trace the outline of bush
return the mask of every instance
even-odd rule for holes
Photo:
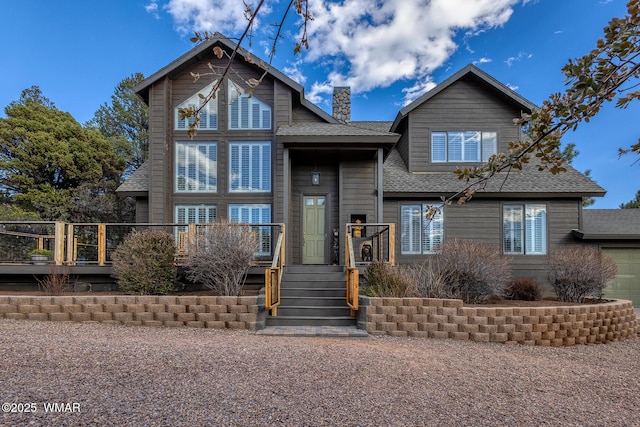
[[[510,279],[509,260],[502,255],[500,248],[475,241],[454,239],[444,243],[434,256],[434,267],[444,282],[444,292],[448,298],[462,299],[465,303],[481,303],[493,296],[503,296],[506,287]]]
[[[135,231],[127,235],[123,241],[112,254],[113,266],[113,274],[117,280],[120,290],[128,293],[142,295],[167,294],[174,290],[176,277],[176,268],[174,263],[175,247],[173,236],[165,231],[153,230],[139,232]]]
[[[252,263],[259,248],[259,240],[249,227],[232,224],[225,220],[221,220],[199,227],[196,236],[187,243],[187,254],[183,262],[187,278],[217,292],[221,295],[234,296],[240,295],[247,272]]]
[[[505,297],[511,300],[534,301],[538,301],[542,299],[543,293],[543,287],[536,281],[529,278],[518,278],[511,281],[505,291]]]
[[[406,268],[401,266],[395,267],[381,261],[377,261],[370,264],[365,271],[364,276],[366,283],[361,290],[363,295],[374,297],[396,297],[398,298],[416,296],[417,294],[415,285],[415,281],[407,272]]]
[[[450,298],[446,291],[447,273],[438,267],[437,259],[430,257],[424,263],[410,264],[405,267],[407,275],[414,284],[417,296],[427,298]]]
[[[549,280],[554,289],[559,300],[565,302],[582,303],[587,296],[601,299],[607,282],[613,279],[617,273],[617,267],[614,261],[595,247],[580,245],[569,245],[553,251],[548,257],[549,275]]]

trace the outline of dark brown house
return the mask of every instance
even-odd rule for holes
[[[450,205],[431,221],[425,221],[425,208],[462,189],[453,169],[482,163],[492,154],[506,150],[508,141],[523,137],[513,120],[536,106],[471,64],[401,110],[393,122],[350,122],[349,88],[335,88],[334,118],[304,98],[304,88],[272,67],[238,57],[215,99],[203,110],[197,135],[191,140],[187,135],[187,122],[178,118],[177,109],[199,103],[198,93],[204,93],[212,83],[208,63],[214,67],[226,64],[212,53],[215,45],[230,52],[235,45],[221,35],[200,45],[143,81],[135,88],[150,108],[150,159],[118,190],[122,194],[136,197],[138,222],[175,223],[205,222],[223,216],[242,223],[285,223],[287,231],[287,265],[328,264],[335,260],[333,234],[337,233],[341,264],[344,259],[344,227],[348,222],[396,223],[396,259],[402,263],[423,259],[445,240],[455,238],[476,239],[500,246],[513,260],[514,275],[545,279],[545,257],[554,247],[578,241],[571,231],[583,229],[582,197],[604,195],[605,190],[570,166],[566,173],[556,175],[538,171],[535,166],[496,177],[465,206]],[[264,76],[261,84],[251,90],[244,82]],[[195,82],[194,73],[204,76]]]

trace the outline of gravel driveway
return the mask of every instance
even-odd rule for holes
[[[133,327],[90,324],[0,320],[0,401],[8,403],[0,414],[1,426],[232,426],[415,426],[640,426],[640,339],[617,343],[563,348],[513,346],[444,340],[380,337],[358,338],[297,338],[258,336],[246,331]],[[28,413],[4,412],[36,409]]]

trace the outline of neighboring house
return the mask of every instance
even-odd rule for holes
[[[278,222],[287,225],[287,264],[330,264],[333,260],[334,231],[339,234],[340,260],[344,260],[344,224],[358,220],[367,223],[396,223],[396,259],[400,262],[420,261],[445,240],[456,238],[474,239],[500,246],[511,258],[515,276],[533,277],[546,283],[545,257],[554,247],[579,241],[571,230],[584,230],[586,215],[582,208],[583,196],[604,196],[605,190],[568,165],[566,173],[554,175],[533,165],[499,174],[465,206],[449,205],[431,221],[425,220],[425,209],[464,187],[451,171],[481,163],[492,154],[507,150],[508,141],[524,137],[512,119],[532,111],[536,106],[471,64],[401,110],[393,122],[350,122],[350,88],[334,88],[334,118],[304,98],[303,87],[270,66],[246,62],[240,54],[214,100],[203,110],[197,135],[191,140],[187,135],[187,123],[178,117],[177,108],[199,104],[198,93],[205,93],[211,82],[208,65],[221,66],[227,62],[216,58],[211,50],[216,45],[230,52],[235,44],[219,35],[188,52],[139,84],[135,89],[150,107],[150,151],[148,161],[117,191],[136,197],[138,222],[175,223],[206,222],[214,218],[227,217],[236,222],[259,223]],[[247,95],[244,81],[263,77],[262,82]],[[194,73],[204,75],[194,82]]]

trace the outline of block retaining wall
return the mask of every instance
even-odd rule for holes
[[[384,335],[450,339],[544,346],[568,346],[578,344],[594,344],[636,338],[639,331],[633,306],[631,301],[621,300],[598,304],[589,304],[570,306],[555,306],[530,308],[518,307],[464,307],[462,300],[411,298],[379,298],[359,297],[358,325],[372,335]]]
[[[265,328],[266,312],[264,308],[264,295],[254,296],[228,297],[224,296],[44,296],[33,297],[23,296],[0,296],[0,318],[22,320],[97,322],[103,323],[148,326],[185,327],[224,329],[246,329],[253,330]]]

